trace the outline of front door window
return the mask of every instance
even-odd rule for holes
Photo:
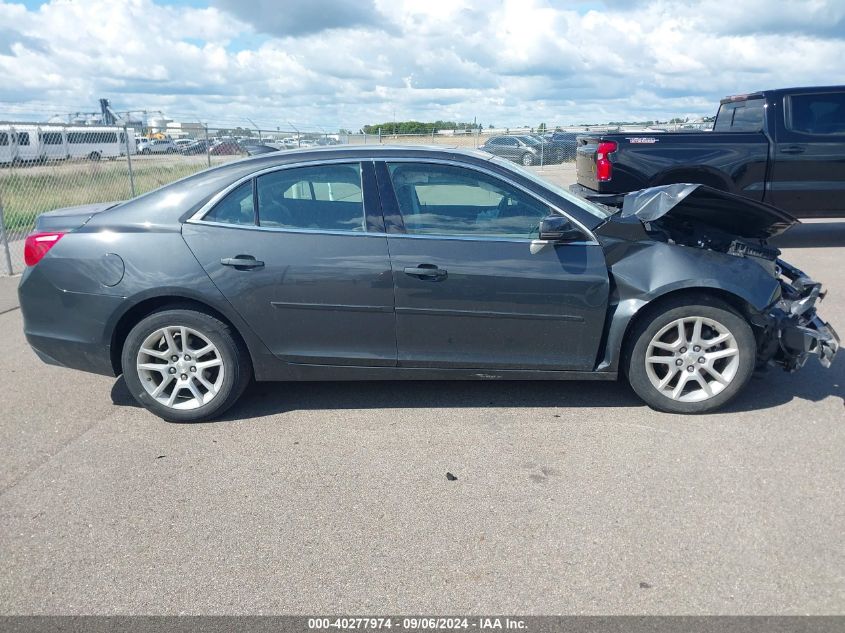
[[[494,177],[464,168],[450,165],[407,163],[396,163],[388,165],[407,234],[536,239],[539,235],[539,226],[542,219],[554,212],[546,204]]]

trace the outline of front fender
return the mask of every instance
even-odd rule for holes
[[[612,294],[606,326],[604,347],[597,364],[597,371],[618,371],[625,336],[634,318],[646,306],[668,295],[684,290],[699,290],[731,295],[750,307],[754,312],[762,312],[778,299],[780,292],[779,282],[772,274],[752,259],[733,256],[708,250],[659,242],[641,243],[610,265],[609,270],[612,287]]]

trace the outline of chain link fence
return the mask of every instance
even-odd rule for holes
[[[573,170],[577,135],[590,131],[597,132],[620,129],[614,126],[543,129],[472,129],[432,131],[424,134],[393,134],[384,128],[372,133],[328,132],[324,130],[266,130],[243,128],[208,127],[202,124],[184,124],[177,129],[139,131],[129,127],[109,126],[76,126],[59,124],[0,122],[0,275],[20,273],[24,266],[24,239],[33,229],[40,213],[64,207],[94,203],[126,200],[207,168],[244,157],[263,145],[265,151],[349,144],[427,145],[468,149],[478,148],[534,168],[550,179],[560,181],[558,174]]]
[[[219,130],[202,128],[197,135],[175,138],[162,134],[139,136],[130,128],[108,127],[84,128],[71,126],[5,123],[0,125],[0,275],[20,273],[24,266],[24,239],[33,230],[37,217],[42,213],[64,207],[94,203],[126,200],[207,168],[247,156],[246,148],[235,140],[221,137]]]

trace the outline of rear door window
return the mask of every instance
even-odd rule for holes
[[[362,191],[361,168],[359,163],[347,164],[335,164],[285,169],[259,176],[257,180],[258,208],[260,226],[295,229],[306,229],[340,231],[364,231],[366,227]]]
[[[789,106],[786,118],[786,128],[792,131],[806,134],[823,135],[845,135],[845,91],[836,93],[824,93],[793,95],[789,97]]]

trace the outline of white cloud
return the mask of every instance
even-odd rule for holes
[[[835,0],[782,3],[754,0],[727,4],[722,0],[617,2],[608,0],[585,12],[585,3],[521,0],[481,3],[464,0],[311,0],[296,2],[214,0],[208,9],[156,4],[154,0],[54,0],[34,10],[0,1],[0,74],[0,113],[5,118],[45,118],[51,114],[96,109],[97,98],[108,97],[117,109],[165,110],[172,118],[198,117],[234,126],[248,117],[266,126],[349,127],[396,118],[473,120],[501,125],[591,122],[711,113],[720,96],[769,87],[845,83],[845,4]]]

